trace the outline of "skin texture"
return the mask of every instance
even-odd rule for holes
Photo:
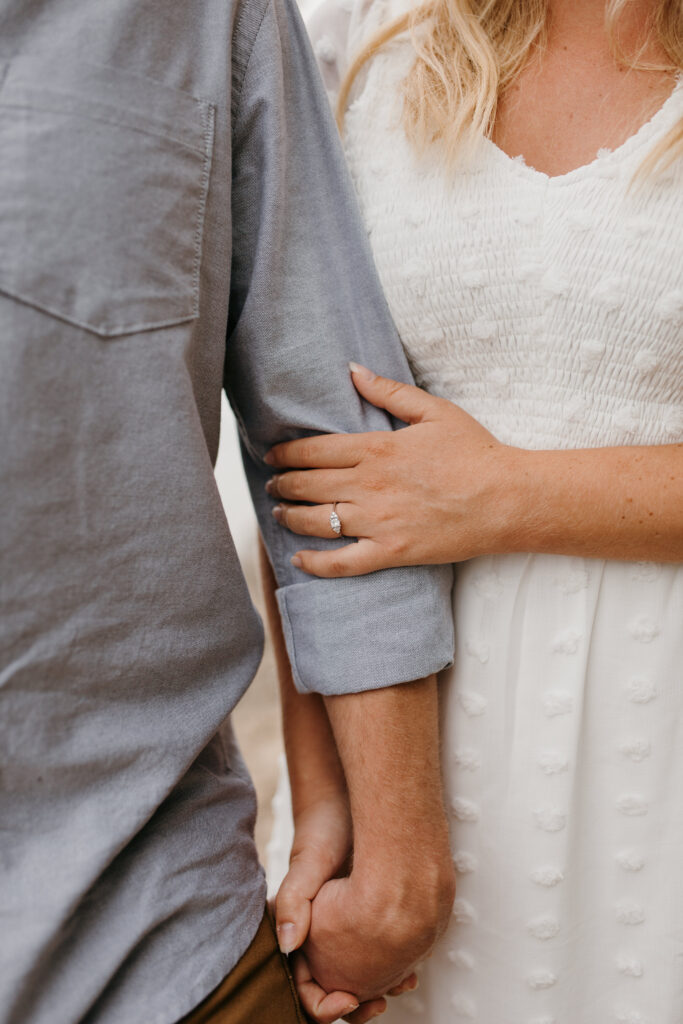
[[[321,576],[351,575],[400,564],[455,561],[479,554],[522,550],[625,559],[680,560],[683,556],[683,446],[597,449],[588,451],[526,452],[505,446],[458,407],[360,369],[353,378],[362,396],[412,425],[394,434],[308,439],[274,449],[269,460],[277,473],[270,492],[282,499],[275,517],[298,534],[332,537],[328,516],[335,500],[346,535],[364,539],[333,552],[299,552],[302,569]],[[287,681],[283,684],[295,804],[302,798],[291,870],[278,899],[278,920],[297,919],[297,940],[311,920],[313,928],[305,956],[294,965],[300,993],[314,1019],[331,1020],[322,985],[347,985],[355,993],[364,970],[356,948],[373,949],[362,936],[363,903],[391,874],[398,851],[411,844],[422,852],[422,836],[409,824],[392,837],[392,858],[385,858],[373,816],[390,807],[389,828],[402,824],[408,805],[391,773],[402,768],[387,759],[381,785],[366,795],[350,777],[347,798],[342,797],[338,771],[353,771],[353,756],[372,756],[379,743],[396,743],[400,735],[376,729],[382,709],[359,694],[355,705],[334,705],[298,696]],[[671,71],[630,71],[616,63],[604,26],[604,0],[551,0],[548,44],[500,100],[492,140],[511,157],[522,155],[528,165],[554,176],[591,162],[600,148],[621,146],[661,106],[674,85]],[[656,5],[650,0],[632,0],[620,25],[620,45],[654,63],[667,58],[646,40],[646,27]],[[348,879],[334,880],[334,862],[345,857],[349,813],[353,816],[354,867]],[[356,1024],[369,1019],[385,1005],[379,1000],[366,1003],[346,1018]],[[326,941],[340,959],[343,977],[329,977],[323,960]],[[336,767],[326,758],[333,741],[341,757]],[[341,929],[341,937],[326,933],[330,922]],[[292,710],[298,700],[307,702],[302,715]],[[271,626],[278,633],[277,612],[272,613]],[[333,722],[333,735],[325,731],[325,720]],[[373,866],[373,846],[380,843]]]
[[[551,176],[562,175],[575,168],[591,163],[600,148],[616,149],[659,109],[673,89],[675,76],[671,71],[662,72],[630,69],[623,63],[616,64],[604,26],[604,3],[597,0],[557,0],[551,2],[548,41],[542,53],[524,69],[499,101],[492,140],[511,157],[522,156],[528,165]],[[642,52],[641,59],[653,64],[670,62],[658,45],[647,41],[646,26],[657,5],[650,0],[632,0],[619,20],[617,41],[625,54]]]
[[[556,0],[550,4],[548,44],[538,59],[531,61],[499,101],[493,140],[510,157],[522,156],[527,165],[552,176],[592,163],[600,147],[612,150],[624,142],[659,109],[674,88],[674,72],[637,71],[615,61],[604,27],[604,3],[597,0]],[[647,41],[646,26],[657,5],[650,0],[632,0],[618,22],[617,42],[626,54],[641,53],[641,60],[653,63],[669,63],[670,59],[657,44]]]
[[[269,488],[279,498],[323,504],[300,506],[282,500],[273,513],[284,526],[299,534],[332,537],[329,502],[336,501],[345,536],[361,538],[341,549],[323,552],[301,551],[297,556],[304,571],[321,576],[349,576],[397,565],[455,562],[486,554],[522,551],[636,560],[677,561],[683,559],[683,445],[554,451],[526,451],[501,444],[483,426],[454,404],[358,367],[352,375],[359,393],[412,426],[390,434],[324,436],[291,442],[272,450],[270,464],[302,468],[276,476]]]
[[[331,698],[296,693],[276,607],[272,569],[261,549],[262,576],[279,677],[295,830],[289,872],[276,898],[277,935],[284,952],[293,953],[293,971],[304,1008],[319,1024],[330,1024],[341,1015],[352,1024],[362,1024],[386,1009],[385,994],[396,995],[417,987],[413,967],[428,954],[449,920],[455,885],[442,797],[438,731],[438,696],[434,677],[367,693]]]

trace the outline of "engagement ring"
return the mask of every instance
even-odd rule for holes
[[[336,535],[339,536],[342,534],[342,526],[341,521],[336,511],[337,502],[335,502],[331,513],[329,521],[331,528]]]

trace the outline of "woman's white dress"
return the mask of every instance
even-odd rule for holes
[[[418,994],[391,1001],[385,1023],[461,1024],[680,1024],[683,1020],[683,567],[535,554],[475,558],[458,567],[454,597],[457,655],[444,683],[443,750],[458,892],[451,926],[424,968]],[[503,442],[531,450],[683,442],[683,160],[655,180],[628,189],[632,176],[654,143],[683,115],[682,83],[650,122],[614,152],[601,151],[592,163],[553,179],[511,158],[487,140],[473,165],[448,179],[437,151],[418,161],[400,128],[400,83],[412,60],[410,42],[401,38],[373,60],[354,93],[345,121],[344,145],[387,299],[419,385],[462,406]],[[314,44],[330,91],[383,5],[327,4],[313,21]],[[274,848],[289,828],[281,811]]]

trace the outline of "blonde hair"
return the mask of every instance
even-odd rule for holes
[[[450,164],[469,155],[481,137],[491,135],[499,97],[546,40],[548,20],[548,0],[428,0],[386,25],[373,35],[353,60],[341,86],[337,112],[340,129],[352,85],[362,67],[395,37],[405,32],[411,33],[416,58],[403,84],[403,122],[407,136],[420,151],[438,139],[444,146],[446,159]],[[645,62],[639,54],[627,56],[618,42],[618,20],[630,0],[606,0],[606,21],[617,61],[634,68],[671,71],[683,68],[683,3],[679,0],[661,0],[648,34],[659,42],[668,60],[660,63]],[[683,153],[683,118],[658,144],[644,162],[638,174],[667,166]]]

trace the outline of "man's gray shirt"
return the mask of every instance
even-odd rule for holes
[[[0,831],[0,1020],[5,1024],[169,1024],[193,1008],[235,965],[254,935],[264,909],[264,883],[252,840],[254,793],[229,731],[217,732],[256,672],[263,636],[240,571],[213,477],[223,383],[240,423],[253,495],[280,587],[278,596],[298,688],[330,694],[359,691],[427,675],[452,659],[449,567],[393,570],[354,580],[313,580],[289,564],[301,540],[274,525],[263,487],[269,473],[261,458],[274,442],[307,433],[388,428],[385,415],[360,403],[348,377],[349,358],[401,379],[410,377],[374,272],[308,42],[291,0],[0,0]]]

